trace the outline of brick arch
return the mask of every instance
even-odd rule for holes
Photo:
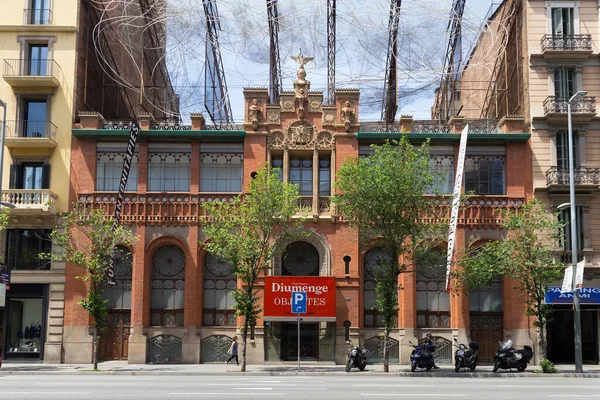
[[[271,275],[281,275],[282,271],[282,263],[283,251],[291,244],[295,242],[304,242],[312,245],[317,251],[319,255],[319,276],[332,276],[331,265],[331,250],[323,237],[315,231],[307,231],[308,235],[300,239],[296,238],[290,239],[277,243],[277,249],[272,264]]]

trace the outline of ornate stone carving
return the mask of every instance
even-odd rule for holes
[[[284,112],[293,112],[295,111],[294,106],[294,99],[291,97],[287,97],[283,98],[282,96],[281,104],[283,113]]]
[[[293,81],[294,87],[294,91],[296,99],[298,103],[298,116],[301,120],[304,118],[305,108],[305,104],[310,88],[310,81],[306,80],[306,72],[304,68],[305,64],[313,59],[313,57],[304,57],[300,50],[299,56],[290,56],[293,60],[299,63],[300,67],[297,73],[297,79]]]
[[[253,99],[249,107],[248,116],[249,121],[252,125],[253,129],[257,129],[259,121],[262,112],[261,109],[261,103],[257,98]]]
[[[270,132],[268,139],[268,145],[271,150],[295,149],[308,150],[320,149],[321,150],[330,150],[334,148],[335,142],[334,135],[329,131],[321,131],[317,133],[315,127],[306,121],[302,120],[298,120],[291,123],[285,133],[279,130]]]
[[[349,132],[350,126],[354,119],[355,113],[354,106],[353,102],[348,101],[344,101],[344,106],[341,110],[341,122],[344,123],[346,133],[347,132]]]
[[[321,102],[317,100],[310,100],[310,109],[309,107],[310,112],[321,112]]]
[[[272,124],[279,124],[281,123],[280,114],[280,110],[279,108],[275,109],[271,109],[267,108],[267,123]]]

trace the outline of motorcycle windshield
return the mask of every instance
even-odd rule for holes
[[[513,341],[512,340],[508,340],[504,342],[499,346],[500,350],[505,351],[511,348],[512,347]]]

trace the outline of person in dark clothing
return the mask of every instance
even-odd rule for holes
[[[230,358],[227,360],[226,364],[228,364],[231,360],[235,358],[236,364],[237,365],[239,365],[238,356],[238,349],[237,336],[232,337],[232,343],[228,351],[228,354],[230,354]]]
[[[426,348],[430,346],[433,348],[435,348],[433,345],[433,338],[431,333],[427,331],[426,336],[426,337],[424,341]],[[435,369],[439,369],[439,366],[435,364],[435,361],[434,364],[433,368]],[[431,351],[432,355],[433,358],[433,351]]]

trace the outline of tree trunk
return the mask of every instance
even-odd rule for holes
[[[241,352],[242,356],[241,365],[241,372],[246,372],[246,358],[247,342],[248,324],[248,320],[246,317],[245,319],[242,336],[242,348]]]
[[[98,343],[99,339],[98,334],[98,329],[95,325],[94,329],[93,342],[93,369],[96,370],[98,369]]]
[[[385,328],[383,348],[383,361],[384,365],[383,372],[389,372],[389,353],[388,349],[389,341],[389,329]]]
[[[538,316],[538,344],[539,346],[542,359],[546,359],[547,355],[546,331],[546,322],[544,317],[540,316]]]

